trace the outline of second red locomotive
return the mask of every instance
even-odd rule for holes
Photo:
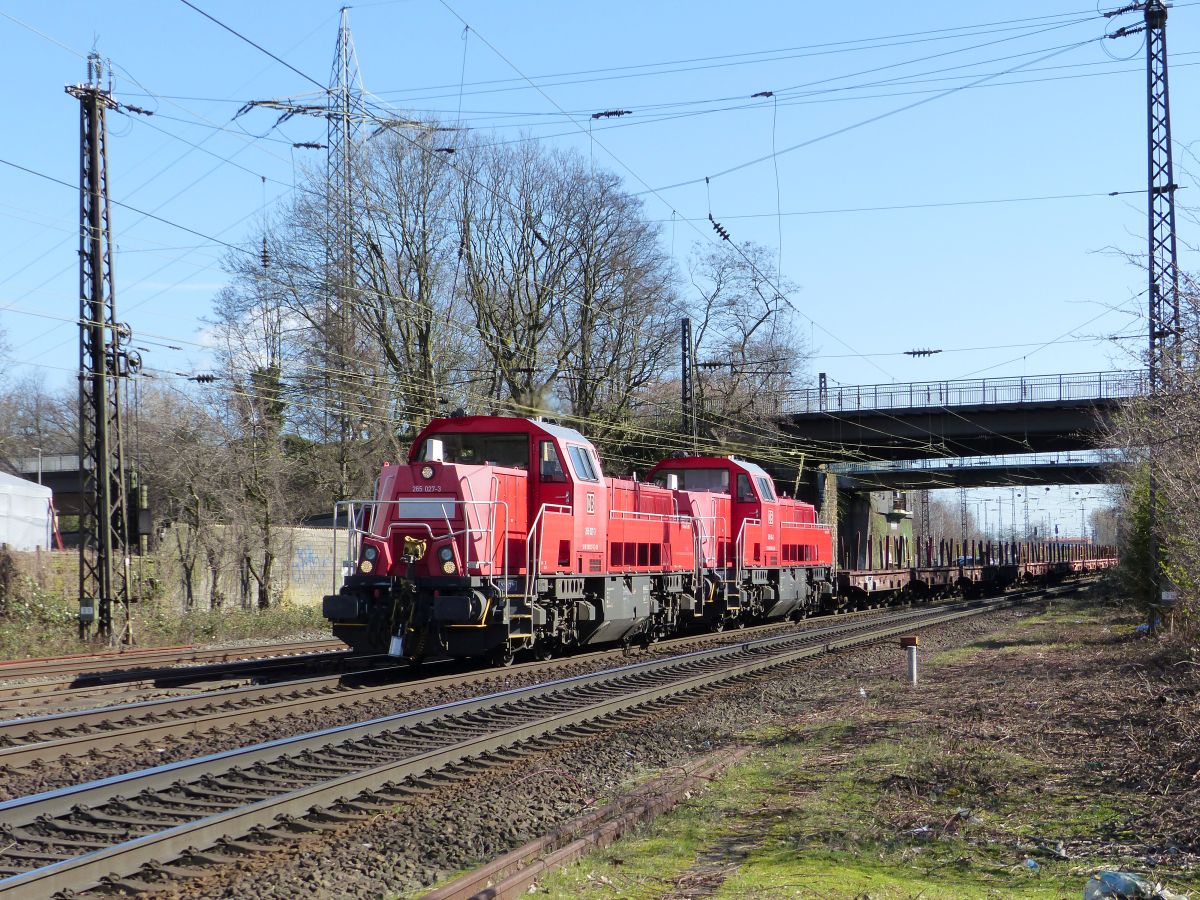
[[[352,567],[338,594],[324,598],[324,612],[337,636],[358,650],[384,650],[414,660],[435,654],[484,658],[502,665],[523,649],[546,656],[591,644],[652,640],[687,628],[716,629],[769,618],[798,617],[820,610],[833,595],[831,529],[817,523],[813,506],[777,495],[771,477],[753,463],[722,457],[682,457],[663,461],[651,470],[652,483],[604,476],[593,445],[577,431],[537,420],[492,416],[435,419],[415,439],[406,465],[384,465],[373,500],[348,503]]]

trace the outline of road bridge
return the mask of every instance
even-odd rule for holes
[[[1114,453],[1103,451],[1084,451],[1075,453],[1036,454],[946,459],[890,460],[862,463],[841,463],[828,465],[827,471],[837,477],[838,490],[855,492],[888,490],[907,491],[983,487],[1073,485],[1110,483],[1118,478],[1121,459]]]
[[[799,441],[822,449],[841,450],[868,460],[891,460],[1075,451],[1106,445],[1109,425],[1123,402],[1146,394],[1146,372],[1139,370],[1016,377],[807,388],[789,396],[778,420],[782,430]]]

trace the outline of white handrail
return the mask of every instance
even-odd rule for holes
[[[529,530],[528,549],[533,551],[529,557],[527,567],[527,596],[533,598],[535,591],[534,581],[540,574],[540,563],[544,530],[538,531],[538,526],[543,522],[544,514],[548,511],[557,513],[566,512],[573,512],[573,507],[562,504],[547,504],[543,503],[530,526]],[[535,530],[537,532],[536,547],[534,538]]]
[[[508,506],[505,500],[462,500],[443,497],[405,497],[392,500],[340,501],[335,504],[335,547],[337,539],[336,530],[337,510],[343,507],[347,509],[348,520],[347,547],[351,564],[358,558],[358,550],[363,535],[389,542],[395,531],[403,529],[423,529],[432,541],[435,537],[450,538],[465,537],[465,556],[460,559],[465,573],[472,566],[481,571],[486,567],[490,570],[487,577],[496,578],[495,563],[497,530],[494,525],[498,507],[504,508],[504,527],[499,533],[503,535],[504,549],[500,577],[508,578]],[[398,519],[389,523],[385,533],[379,533],[374,522],[380,509],[414,499],[430,499],[442,504],[444,532],[435,536],[429,520],[416,518]],[[478,506],[489,507],[489,520],[485,527],[477,527],[473,525],[469,511]],[[463,528],[455,530],[446,511],[447,506],[463,506]],[[475,535],[482,539],[490,558],[472,560],[471,549]],[[367,529],[357,522],[356,507],[371,511],[371,526]],[[455,543],[456,555],[459,549]],[[335,592],[337,587],[335,575]]]

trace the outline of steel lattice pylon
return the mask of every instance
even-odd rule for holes
[[[106,144],[106,110],[114,105],[109,91],[101,87],[103,65],[97,53],[88,57],[88,83],[65,88],[80,101],[81,118],[80,219],[80,417],[79,446],[81,474],[79,616],[81,637],[94,620],[98,636],[112,638],[112,605],[122,605],[128,623],[129,581],[128,538],[119,382],[124,332],[115,319]]]
[[[354,377],[357,343],[358,289],[354,192],[354,162],[358,146],[360,125],[364,117],[363,86],[349,24],[349,8],[343,6],[327,96],[327,220],[329,224],[325,329],[328,358],[324,367],[327,374],[326,397],[336,421],[329,437],[337,442],[340,471],[337,499],[346,499],[349,479],[349,444],[355,438],[353,399],[362,391],[362,380]]]
[[[335,279],[341,279],[340,301],[345,301],[347,280],[353,274],[353,161],[360,125],[364,115],[362,82],[348,19],[349,7],[343,7],[328,91],[327,142],[328,217],[332,228],[331,260],[334,264]]]
[[[1147,47],[1148,137],[1148,194],[1149,242],[1148,254],[1149,355],[1148,364],[1151,393],[1157,391],[1182,362],[1182,350],[1176,242],[1175,184],[1173,177],[1166,38],[1167,9],[1161,0],[1147,0],[1144,10]]]
[[[929,554],[928,543],[932,536],[930,493],[927,489],[916,492],[916,501],[918,525],[920,536],[920,540],[917,546],[919,559],[922,553]],[[925,559],[926,564],[932,564],[931,560]]]

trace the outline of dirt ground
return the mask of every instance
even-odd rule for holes
[[[1101,868],[1141,872],[1179,892],[1200,894],[1200,650],[1179,639],[1149,637],[1136,631],[1137,619],[1118,604],[1086,596],[1056,600],[1052,607],[1025,615],[966,647],[923,655],[918,687],[902,682],[899,660],[881,666],[877,657],[825,670],[822,683],[777,692],[772,724],[745,731],[739,738],[756,749],[746,762],[641,833],[548,878],[534,889],[543,896],[888,898],[1079,897],[1090,875]]]

